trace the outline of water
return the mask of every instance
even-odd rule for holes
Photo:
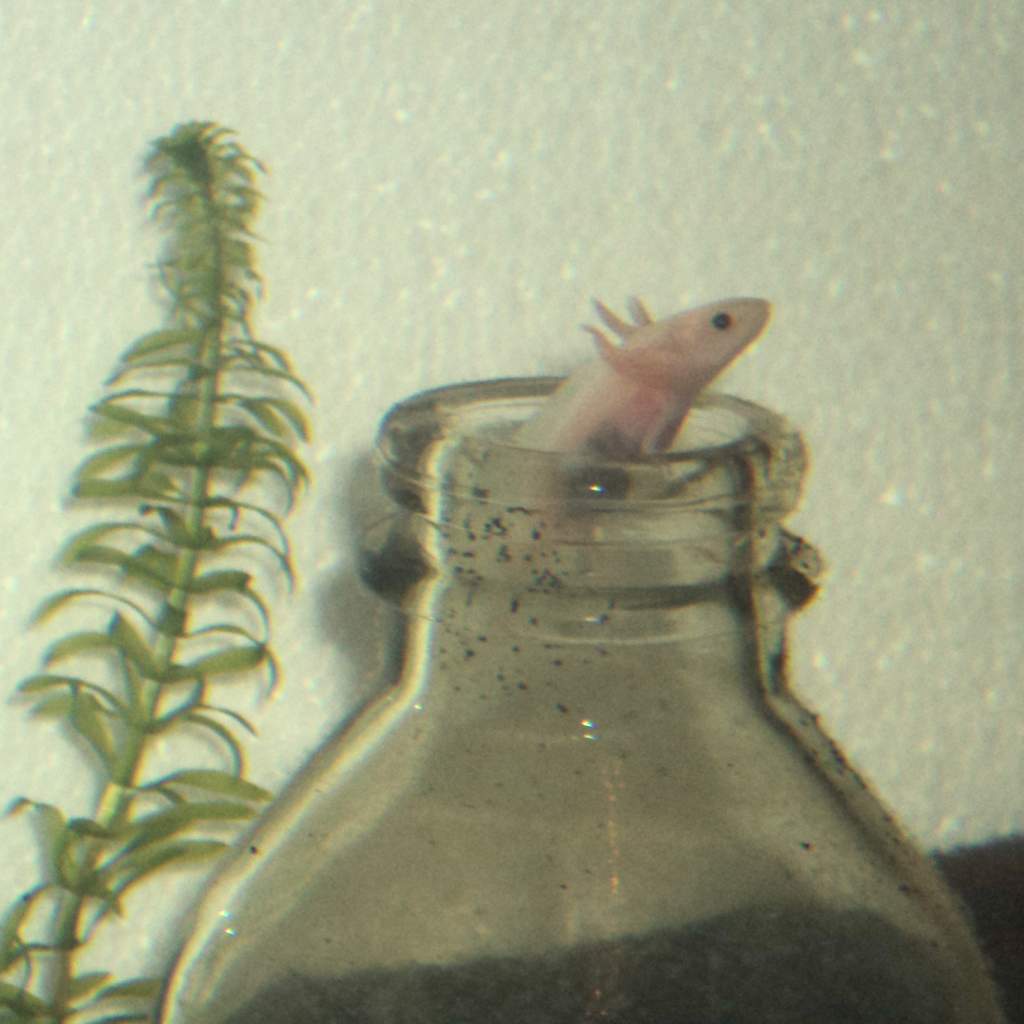
[[[954,1020],[944,981],[925,947],[876,916],[862,912],[836,913],[757,909],[725,915],[688,929],[581,946],[547,955],[527,958],[488,958],[451,965],[367,970],[336,979],[295,976],[259,993],[245,1008],[230,1018],[230,1024],[547,1024],[925,1024],[943,1024]]]

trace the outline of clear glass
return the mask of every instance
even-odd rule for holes
[[[510,380],[439,389],[397,405],[382,424],[377,451],[381,489],[368,503],[361,553],[362,577],[391,616],[389,687],[331,739],[207,894],[169,985],[163,1019],[170,1024],[580,1024],[797,1024],[988,1024],[1002,1020],[981,958],[954,899],[785,683],[785,621],[814,592],[818,555],[779,524],[798,500],[805,460],[801,439],[780,417],[747,402],[719,396],[702,399],[674,451],[639,462],[615,463],[521,449],[512,435],[557,382]]]

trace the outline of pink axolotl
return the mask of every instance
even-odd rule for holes
[[[631,458],[668,449],[699,393],[762,332],[770,317],[770,303],[757,298],[732,298],[695,308],[655,322],[641,302],[631,298],[628,309],[634,323],[627,323],[598,301],[594,303],[602,322],[623,341],[616,347],[599,328],[585,326],[594,337],[601,358],[577,368],[545,403],[538,414],[517,431],[515,442],[520,445],[546,451],[588,451],[615,458]]]

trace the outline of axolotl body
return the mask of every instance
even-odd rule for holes
[[[516,444],[547,451],[588,451],[609,457],[626,459],[663,451],[670,447],[698,395],[726,366],[760,335],[769,320],[771,308],[767,301],[755,298],[730,298],[692,309],[655,322],[638,298],[630,300],[629,309],[632,323],[626,322],[597,300],[594,305],[601,320],[622,342],[615,346],[599,327],[585,326],[593,336],[600,356],[573,372],[533,417],[516,434]]]

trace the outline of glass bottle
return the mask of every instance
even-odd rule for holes
[[[168,1024],[797,1024],[995,1024],[1002,1019],[983,963],[955,900],[786,685],[784,622],[814,592],[818,555],[779,524],[798,500],[805,458],[801,439],[780,417],[750,403],[718,395],[700,400],[675,451],[629,463],[524,450],[513,433],[558,382],[532,378],[454,386],[419,395],[394,407],[382,425],[376,450],[381,492],[368,504],[360,575],[391,617],[389,687],[328,742],[207,893],[170,981],[162,1019]]]

